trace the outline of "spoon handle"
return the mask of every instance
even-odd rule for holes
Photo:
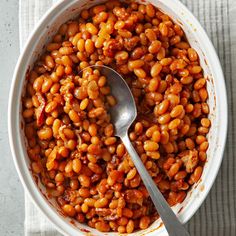
[[[157,187],[150,175],[146,169],[137,153],[131,143],[127,133],[122,137],[121,138],[128,152],[131,157],[134,164],[141,177],[143,182],[146,187],[155,206],[162,220],[169,235],[170,236],[190,236],[190,235],[179,221],[176,216]]]

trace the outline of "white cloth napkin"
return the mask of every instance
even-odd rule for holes
[[[235,123],[236,113],[236,79],[232,79],[236,72],[236,16],[236,0],[182,0],[182,1],[195,15],[200,21],[212,40],[214,45],[217,50],[224,70],[228,95],[229,113],[229,128],[228,139],[223,162],[217,179],[209,195],[201,207],[187,225],[188,230],[192,236],[236,236],[236,158],[235,156],[236,152],[235,143],[236,127]],[[20,46],[22,47],[35,24],[45,12],[53,3],[53,0],[20,0],[19,22],[20,34]],[[57,236],[62,235],[57,232],[52,224],[40,213],[25,195],[25,236]]]

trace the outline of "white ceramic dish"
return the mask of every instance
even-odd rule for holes
[[[69,217],[66,218],[58,213],[58,208],[53,200],[46,200],[46,195],[44,187],[40,183],[37,186],[29,169],[29,161],[27,157],[26,146],[24,135],[22,131],[21,104],[21,97],[24,90],[25,78],[27,72],[42,51],[44,46],[50,39],[62,23],[78,15],[82,9],[104,2],[103,0],[88,1],[86,0],[66,0],[60,1],[49,10],[41,20],[29,39],[17,63],[11,88],[9,100],[9,112],[8,116],[9,134],[10,145],[16,168],[25,189],[35,204],[54,224],[59,231],[66,235],[74,236],[75,235],[101,235],[118,235],[114,233],[100,233],[96,230],[82,224],[76,223],[72,223]],[[187,222],[198,209],[207,195],[214,181],[219,169],[222,160],[227,130],[227,105],[225,83],[220,63],[212,44],[200,24],[187,8],[177,0],[150,0],[149,2],[159,8],[170,16],[183,27],[190,43],[197,51],[200,57],[201,64],[208,79],[207,85],[209,94],[210,118],[212,122],[212,126],[209,135],[209,140],[208,159],[201,179],[188,194],[184,202],[173,208],[182,223]],[[162,236],[167,234],[159,219],[150,226],[147,230],[136,232],[131,235],[139,236],[143,235],[154,236]]]

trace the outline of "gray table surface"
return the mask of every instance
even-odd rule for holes
[[[8,139],[7,122],[7,110],[9,89],[14,68],[19,54],[18,9],[18,0],[0,0],[0,73],[0,144],[0,215],[0,236],[19,236],[23,235],[24,209],[24,195],[22,186],[17,175],[15,167],[14,167],[10,151]]]

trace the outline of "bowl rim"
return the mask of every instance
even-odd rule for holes
[[[18,150],[20,150],[19,139],[20,139],[18,130],[19,126],[17,116],[20,116],[15,111],[15,107],[20,104],[21,99],[15,100],[17,98],[21,98],[21,92],[17,87],[17,82],[24,78],[18,76],[21,72],[22,68],[26,67],[24,58],[27,58],[27,53],[33,46],[33,42],[40,30],[52,17],[59,9],[64,8],[64,9],[71,4],[69,0],[60,0],[51,7],[44,15],[36,25],[25,45],[18,59],[14,72],[9,95],[8,112],[8,130],[9,142],[12,155],[16,170],[23,186],[28,195],[37,207],[55,226],[58,231],[66,235],[70,232],[72,226],[67,223],[58,217],[56,212],[49,208],[48,205],[38,191],[34,191],[38,189],[35,185],[31,184],[34,183],[29,171],[24,173],[22,171],[22,165],[19,160],[24,157],[23,155],[19,155]],[[183,223],[186,223],[194,214],[201,205],[212,187],[222,162],[224,149],[226,141],[228,124],[228,108],[225,81],[221,65],[218,56],[212,43],[207,34],[199,22],[186,6],[178,0],[157,0],[169,6],[173,4],[182,9],[189,16],[189,21],[194,22],[194,24],[197,28],[198,32],[205,40],[205,44],[212,57],[214,57],[214,70],[219,80],[217,83],[220,83],[221,93],[220,101],[221,107],[224,117],[221,117],[221,138],[220,136],[221,145],[217,152],[219,158],[212,171],[210,180],[208,180],[208,185],[204,187],[207,188],[196,201],[196,204],[193,205],[188,215],[183,219]]]

